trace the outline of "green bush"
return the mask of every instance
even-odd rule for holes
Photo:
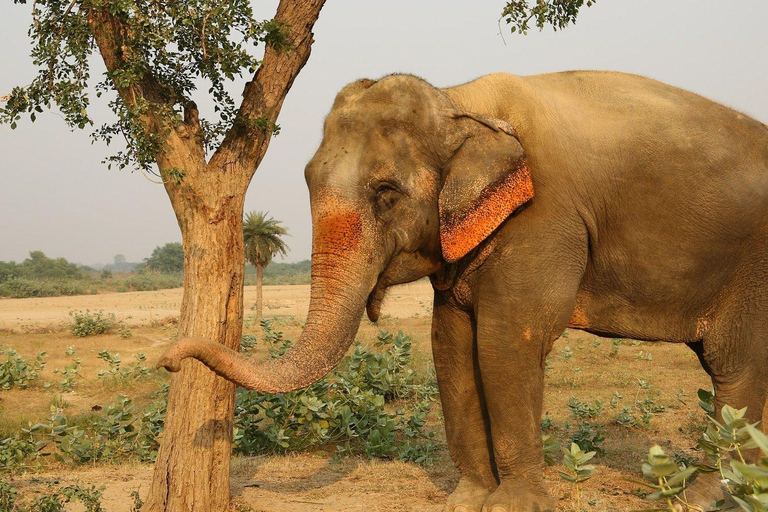
[[[153,462],[158,448],[158,436],[164,424],[167,402],[167,386],[157,393],[158,398],[148,406],[138,415],[134,413],[134,404],[128,397],[118,396],[117,402],[105,407],[103,413],[75,421],[54,406],[51,407],[51,415],[43,422],[32,424],[22,431],[28,442],[33,442],[39,447],[37,453],[30,453],[31,458],[42,456],[51,456],[57,461],[75,465],[100,461],[137,460],[144,462]],[[12,469],[19,469],[19,463]]]
[[[29,361],[20,356],[17,352],[9,348],[5,352],[7,358],[0,366],[0,389],[7,390],[16,387],[23,389],[27,388],[30,382],[39,378],[39,373],[45,366],[45,352],[39,352],[34,361]]]
[[[79,485],[70,485],[38,495],[31,499],[20,501],[17,490],[9,483],[0,481],[0,511],[5,512],[64,512],[70,508],[66,504],[79,502],[86,512],[103,512],[100,502],[102,495],[102,491],[94,486],[87,487]]]
[[[140,291],[151,291],[163,289],[177,288],[183,286],[183,273],[164,273],[148,271],[142,271],[132,275],[125,280],[123,284],[127,290]]]
[[[596,400],[591,404],[588,402],[582,402],[574,397],[570,397],[565,407],[569,410],[572,418],[577,420],[575,426],[566,421],[565,428],[571,431],[570,441],[570,445],[576,444],[580,448],[589,452],[593,451],[600,455],[604,455],[604,450],[602,446],[605,440],[605,434],[604,425],[601,423],[590,421],[598,417],[603,410],[603,405],[601,401]]]
[[[32,467],[31,463],[36,458],[40,445],[36,442],[26,437],[19,435],[15,435],[4,439],[0,439],[0,472],[15,470],[15,471],[24,470]],[[8,510],[0,507],[0,511]],[[2,499],[0,499],[0,504],[2,504]]]
[[[332,373],[304,390],[283,394],[262,394],[238,389],[235,418],[234,449],[236,453],[248,454],[292,452],[335,445],[337,455],[360,454],[370,458],[396,458],[428,465],[433,462],[435,448],[434,433],[426,429],[426,418],[438,391],[433,379],[419,380],[410,366],[411,339],[401,333],[394,335],[381,331],[377,339],[375,352],[359,343],[351,356]],[[284,352],[290,344],[280,331],[274,330],[268,321],[264,321],[265,341],[270,344],[272,354],[277,355]],[[400,407],[392,412],[385,406],[396,397]]]
[[[114,314],[106,314],[101,310],[92,313],[88,310],[84,311],[70,311],[69,315],[73,318],[73,322],[68,325],[73,335],[80,337],[102,334],[111,330],[114,326],[115,322],[115,318]]]
[[[32,278],[16,277],[0,283],[0,296],[4,297],[13,298],[47,297],[67,295],[80,295],[89,294],[92,292],[84,281],[69,279],[40,279]]]
[[[97,375],[98,378],[111,378],[132,379],[137,380],[145,377],[150,374],[150,369],[143,364],[146,362],[146,355],[142,353],[133,354],[136,361],[125,366],[121,367],[122,362],[119,353],[111,353],[105,350],[98,352],[98,357],[109,364],[109,369],[100,371]]]

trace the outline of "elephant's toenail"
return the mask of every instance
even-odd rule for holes
[[[454,507],[453,512],[470,512],[470,510],[466,507],[462,505],[457,505],[459,506]]]
[[[507,510],[505,507],[499,506],[493,506],[490,512],[507,512]]]

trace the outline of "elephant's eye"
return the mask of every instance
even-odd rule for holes
[[[403,194],[392,185],[388,184],[383,184],[376,188],[375,202],[376,200],[376,208],[379,213],[384,213],[393,207],[401,197]]]

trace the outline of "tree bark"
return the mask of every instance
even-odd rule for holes
[[[211,372],[200,363],[182,364],[182,371],[171,376],[166,422],[157,459],[151,488],[143,511],[224,511],[229,509],[230,497],[229,483],[235,386]],[[216,208],[208,208],[207,201],[173,204],[181,228],[185,252],[184,290],[179,327],[179,337],[193,333],[218,340],[233,350],[238,350],[242,330],[244,261],[242,234],[243,194],[220,202]]]
[[[256,285],[257,289],[256,310],[256,316],[257,322],[261,320],[263,313],[263,266],[257,263],[256,268]]]

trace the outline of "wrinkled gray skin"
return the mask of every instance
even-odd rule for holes
[[[442,91],[413,76],[389,76],[378,81],[361,80],[342,89],[326,121],[323,142],[306,169],[314,226],[312,300],[305,333],[295,349],[282,358],[253,366],[215,343],[188,339],[171,348],[160,364],[174,370],[185,357],[195,357],[235,383],[263,391],[282,391],[309,384],[336,365],[355,336],[364,307],[374,320],[387,287],[429,275],[434,285],[433,349],[451,454],[462,476],[446,505],[448,511],[532,512],[555,509],[542,481],[539,424],[542,408],[544,361],[554,341],[567,326],[606,336],[685,343],[695,351],[714,383],[718,411],[723,404],[749,408],[750,420],[760,420],[768,388],[768,129],[759,122],[693,94],[641,77],[609,72],[575,72],[525,77],[497,74]],[[500,204],[493,192],[521,161],[525,152],[536,195],[521,207]],[[703,478],[687,496],[705,505],[719,492],[713,479]],[[501,211],[503,223],[480,241],[471,222],[486,223]],[[452,242],[469,253],[463,255],[446,248]],[[467,221],[456,231],[456,219]]]

